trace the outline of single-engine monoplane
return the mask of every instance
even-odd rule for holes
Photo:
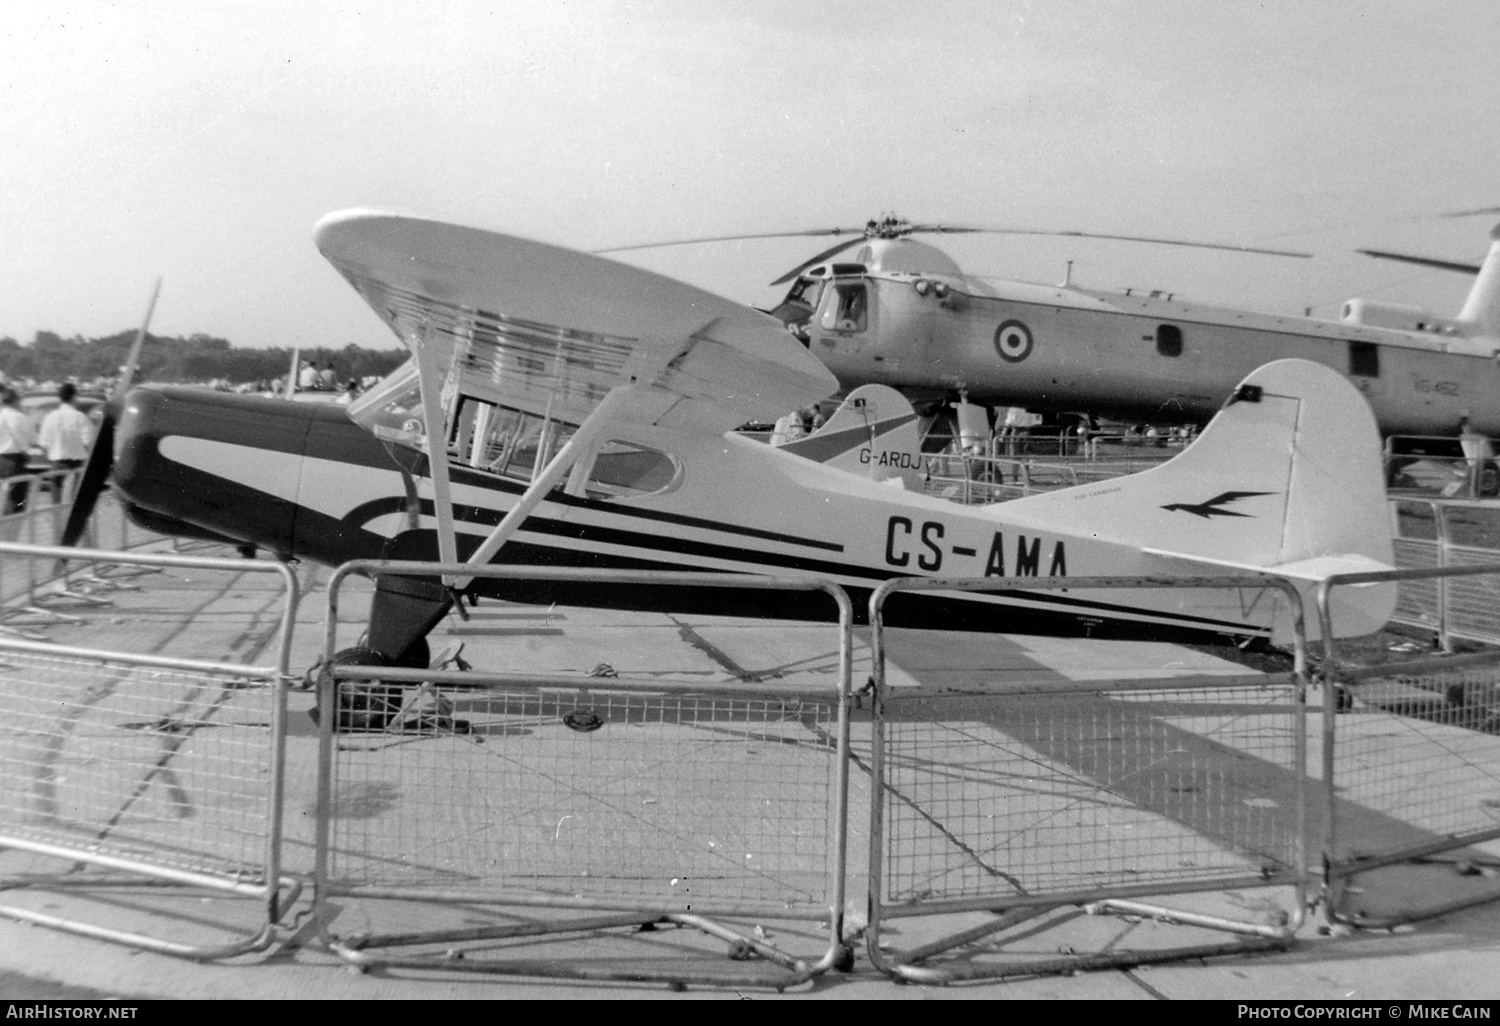
[[[427,665],[426,635],[458,601],[478,597],[620,608],[695,609],[781,618],[825,618],[829,610],[794,595],[611,582],[611,568],[818,576],[843,584],[859,604],[881,581],[898,576],[1240,575],[1244,585],[1218,590],[932,592],[890,605],[890,622],[957,629],[1142,638],[1253,639],[1288,629],[1288,602],[1266,574],[1311,586],[1331,573],[1387,568],[1392,562],[1376,424],[1360,393],[1338,374],[1308,361],[1273,361],[1224,391],[1221,411],[1193,445],[1171,461],[1139,475],[984,507],[963,507],[909,489],[912,406],[888,387],[857,392],[826,427],[795,445],[774,448],[732,430],[823,399],[838,387],[833,375],[772,316],[660,275],[587,253],[434,220],[358,209],[325,217],[314,231],[318,248],[414,357],[349,406],[318,406],[154,384],[131,390],[118,417],[113,480],[135,518],[159,530],[223,539],[333,566],[354,558],[583,567],[601,572],[588,582],[378,575],[367,640],[372,657],[403,665]],[[1365,634],[1384,624],[1394,601],[1393,585],[1347,591],[1335,621],[1341,633]],[[63,542],[80,535],[94,495],[79,496]],[[90,481],[110,462],[107,446],[92,453]]]

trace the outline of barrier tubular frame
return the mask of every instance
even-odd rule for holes
[[[7,501],[13,487],[26,486],[26,508],[0,516],[0,530],[15,532],[15,540],[0,539],[0,544],[22,544],[33,547],[52,544],[59,533],[60,516],[65,518],[71,508],[71,499],[60,503],[56,497],[63,491],[72,496],[83,471],[62,471],[31,472],[0,479],[0,501]],[[4,575],[0,570],[0,601],[7,606],[0,610],[0,636],[11,635],[41,640],[45,637],[26,628],[82,623],[81,618],[45,607],[41,601],[52,596],[39,593],[39,587],[46,581],[38,575],[36,560],[26,560],[24,585],[19,589],[5,588]],[[107,601],[63,590],[52,594],[80,605],[90,606],[107,605]],[[23,596],[24,605],[14,606],[9,603]],[[24,624],[11,622],[26,617]],[[45,540],[37,537],[44,530]]]
[[[265,919],[251,936],[219,945],[191,945],[0,904],[0,914],[24,922],[160,953],[207,962],[268,949],[277,938],[277,924],[301,892],[302,882],[281,873],[285,766],[286,690],[293,626],[301,592],[296,576],[288,564],[233,559],[152,554],[0,543],[0,558],[17,555],[75,563],[279,574],[285,587],[274,667],[265,667],[110,651],[0,636],[0,652],[13,651],[181,671],[220,674],[260,680],[272,688],[271,715],[263,881],[259,884],[106,854],[86,847],[41,842],[0,832],[0,848],[14,848],[129,873],[151,881],[217,891],[264,901]],[[17,886],[42,886],[49,882],[72,883],[64,877],[25,877]],[[93,886],[122,883],[118,880],[93,882]]]
[[[870,595],[869,608],[872,639],[871,793],[869,843],[867,956],[879,971],[901,982],[942,985],[960,981],[1061,974],[1289,948],[1304,921],[1310,877],[1306,864],[1309,855],[1305,711],[1307,688],[1307,644],[1302,596],[1288,580],[1265,575],[1164,578],[1124,576],[1082,577],[897,578],[886,581]],[[1169,883],[1027,896],[1008,895],[889,906],[883,904],[885,768],[886,651],[883,606],[891,594],[922,591],[1082,590],[1127,588],[1270,589],[1282,592],[1289,600],[1294,632],[1292,759],[1298,768],[1293,821],[1304,864],[1284,874],[1219,880],[1175,888]],[[1089,914],[1121,914],[1241,934],[1240,941],[1141,951],[1115,951],[1053,959],[981,965],[970,962],[928,966],[915,963],[999,932],[1064,905],[1082,905]],[[1254,887],[1289,886],[1294,890],[1294,910],[1282,926],[1267,926],[1129,901],[1134,897],[1219,890],[1232,886]],[[907,951],[882,951],[880,933],[881,919],[933,915],[965,911],[997,912],[995,920]],[[1204,677],[1152,681],[1153,690],[1202,686]],[[1050,690],[1098,691],[1105,681],[1048,686]],[[1270,683],[1286,675],[1246,675]],[[974,696],[1004,693],[988,689]]]
[[[313,918],[320,943],[359,969],[400,968],[603,981],[662,982],[677,990],[691,983],[719,986],[768,986],[780,991],[806,982],[834,968],[851,969],[854,954],[843,938],[846,887],[853,606],[844,588],[828,579],[808,576],[775,577],[727,573],[605,570],[519,565],[476,565],[358,559],[339,566],[328,581],[323,672],[318,680],[319,734]],[[459,684],[474,690],[486,679],[502,685],[513,682],[593,690],[630,689],[629,678],[385,668],[336,664],[339,593],[341,584],[352,574],[373,577],[386,574],[438,577],[454,575],[491,579],[632,584],[770,590],[824,591],[836,603],[839,650],[837,692],[832,698],[837,710],[831,879],[827,882],[829,947],[816,962],[794,957],[761,939],[723,925],[711,917],[744,915],[801,920],[807,914],[708,906],[689,914],[653,907],[638,901],[424,891],[420,900],[583,910],[610,913],[583,919],[430,932],[422,934],[352,935],[344,939],[330,932],[330,897],[413,898],[409,890],[339,886],[329,875],[330,831],[334,809],[331,791],[336,720],[335,691],[338,681],[378,679],[385,682]],[[750,952],[786,972],[778,978],[759,973],[629,970],[565,964],[552,960],[470,961],[451,949],[440,957],[382,957],[371,950],[411,944],[455,943],[594,931],[616,927],[646,927],[665,922],[690,927],[729,943],[733,951]],[[667,685],[651,680],[638,685],[646,693],[706,693],[701,685]],[[713,688],[714,697],[782,698],[744,688]]]
[[[1338,827],[1335,770],[1340,685],[1399,673],[1408,674],[1496,664],[1496,655],[1491,652],[1421,659],[1373,667],[1344,666],[1339,659],[1336,641],[1331,635],[1332,616],[1330,598],[1333,589],[1342,586],[1487,575],[1500,575],[1500,563],[1478,565],[1331,575],[1316,590],[1316,603],[1323,641],[1323,774],[1327,801],[1323,847],[1323,905],[1325,918],[1332,924],[1369,929],[1389,929],[1500,900],[1500,890],[1392,916],[1349,918],[1340,911],[1348,880],[1362,873],[1387,866],[1414,861],[1470,845],[1500,839],[1500,825],[1373,855],[1363,855],[1341,860],[1337,855]],[[1440,583],[1440,593],[1447,591]]]

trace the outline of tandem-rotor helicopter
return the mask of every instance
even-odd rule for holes
[[[975,404],[1013,406],[1051,414],[1082,412],[1142,422],[1203,423],[1244,375],[1271,360],[1294,357],[1321,363],[1343,374],[1367,397],[1383,435],[1456,435],[1463,417],[1484,436],[1500,433],[1500,240],[1479,268],[1368,250],[1371,255],[1478,273],[1469,297],[1457,317],[1443,318],[1418,307],[1354,298],[1344,303],[1339,321],[1256,313],[1189,303],[1161,291],[1098,291],[1071,284],[1045,285],[968,275],[942,250],[911,237],[920,234],[993,233],[1095,238],[1304,258],[1309,254],[1232,245],[1093,233],[914,223],[890,215],[855,229],[835,228],[674,241],[654,246],[800,235],[844,237],[771,284],[793,283],[774,313],[847,388],[873,382],[894,386],[917,401],[964,398]],[[613,253],[653,247],[630,246],[598,251]]]

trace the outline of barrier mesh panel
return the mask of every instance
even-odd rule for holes
[[[1468,577],[1455,577],[1441,583],[1446,589],[1446,609],[1448,630],[1453,634],[1490,643],[1500,642],[1500,574],[1482,574]],[[1449,550],[1449,565],[1454,567],[1492,565],[1500,558],[1500,554],[1493,550],[1464,550],[1454,547]]]
[[[1399,582],[1397,606],[1392,615],[1394,621],[1437,630],[1441,621],[1438,598],[1441,581],[1434,578]],[[1432,569],[1441,565],[1441,554],[1438,544],[1432,541],[1393,539],[1393,547],[1397,567],[1405,569]]]
[[[884,900],[894,903],[1002,895],[1089,891],[1159,882],[1166,885],[1270,875],[1302,864],[1295,743],[1298,718],[1291,684],[1185,690],[1122,690],[889,700],[884,711],[886,737],[885,792],[886,842]]]
[[[1334,777],[1338,799],[1338,855],[1377,853],[1500,828],[1500,665],[1413,674],[1396,673],[1347,685],[1353,706],[1337,716]]]
[[[389,690],[391,715],[352,714],[334,737],[329,869],[334,885],[459,890],[481,896],[515,893],[633,901],[670,911],[691,911],[696,903],[752,903],[762,908],[809,909],[824,901],[830,876],[837,754],[835,705],[795,700],[567,689],[439,690],[425,687]],[[379,706],[381,700],[357,697],[345,703],[363,710]],[[371,685],[343,680],[339,688],[356,695]]]
[[[248,881],[263,881],[270,816],[273,686],[247,677],[186,672],[0,649],[0,699],[8,713],[0,730],[0,834]]]

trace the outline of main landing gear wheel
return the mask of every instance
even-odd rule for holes
[[[385,730],[402,709],[404,688],[400,685],[383,683],[377,679],[335,681],[325,674],[320,683],[327,688],[337,684],[337,703],[335,731],[340,733],[359,732],[379,732]],[[394,667],[398,663],[383,654],[364,647],[354,647],[335,653],[334,664],[361,666]],[[321,688],[319,705],[309,710],[309,715],[315,724],[320,724]]]
[[[472,730],[470,722],[452,717],[452,703],[429,684],[387,683],[377,678],[337,681],[336,733],[394,733],[432,735],[470,734]],[[429,646],[424,638],[410,646],[403,659],[397,660],[363,646],[343,650],[334,655],[334,665],[426,669],[429,659]],[[320,722],[321,697],[320,706],[308,711],[315,724]],[[333,687],[335,682],[325,673],[319,681],[322,687]]]

